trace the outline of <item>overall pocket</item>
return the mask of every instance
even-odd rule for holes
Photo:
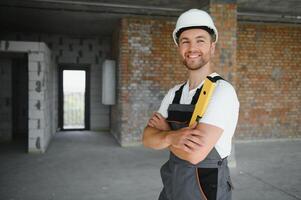
[[[205,196],[207,200],[216,200],[217,196],[218,178],[218,168],[197,168],[197,176],[200,186],[201,194],[202,192]]]

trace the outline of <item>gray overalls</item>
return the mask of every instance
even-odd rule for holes
[[[231,200],[231,192],[232,186],[230,178],[229,169],[227,165],[227,158],[222,159],[214,147],[212,150],[203,161],[195,165],[179,158],[171,152],[169,159],[161,168],[161,176],[164,186],[162,192],[160,193],[159,200]],[[188,105],[180,104],[181,97],[183,88],[185,84],[183,84],[176,92],[172,104],[169,105],[168,112],[168,116],[167,120],[172,130],[176,130],[188,126],[192,114],[199,95],[201,91],[201,88],[197,90],[192,100],[191,104]],[[213,78],[215,82],[222,78],[218,76]]]

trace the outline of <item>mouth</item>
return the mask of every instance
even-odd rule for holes
[[[200,57],[201,55],[198,53],[190,53],[185,56],[187,60],[188,59],[195,59]]]

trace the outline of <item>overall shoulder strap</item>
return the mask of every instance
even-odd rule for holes
[[[219,80],[224,80],[221,76],[217,76],[213,77],[207,76],[207,78],[211,81],[215,83],[216,82]]]
[[[182,85],[181,86],[175,93],[175,96],[173,100],[172,104],[180,104],[180,101],[182,94],[183,89],[186,83],[186,82]]]
[[[200,94],[203,87],[202,85],[201,87],[196,90],[195,95],[194,95],[192,100],[191,103],[193,105],[195,105],[197,102]]]

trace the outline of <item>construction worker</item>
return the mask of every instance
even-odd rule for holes
[[[172,35],[178,49],[181,58],[188,71],[188,80],[183,84],[177,85],[170,89],[164,98],[158,111],[150,119],[143,133],[143,144],[147,147],[154,149],[170,149],[170,155],[169,160],[161,167],[161,175],[164,187],[159,196],[159,200],[212,200],[210,199],[226,200],[231,199],[232,184],[227,163],[227,158],[230,154],[231,150],[231,141],[237,124],[239,108],[239,102],[235,91],[232,85],[223,79],[216,73],[211,65],[211,61],[213,56],[218,38],[218,33],[213,21],[208,13],[204,11],[196,9],[191,9],[180,15],[178,19]],[[207,77],[212,80],[216,85],[203,116],[198,118],[194,124],[190,126],[188,124],[194,110],[195,105],[202,90],[203,82]]]

